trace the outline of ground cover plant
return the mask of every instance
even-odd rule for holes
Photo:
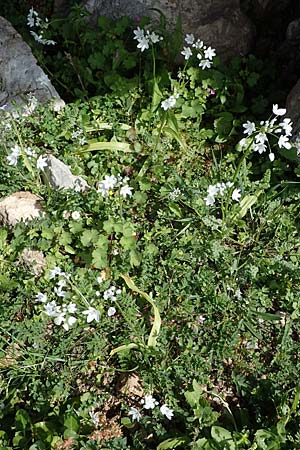
[[[1,197],[27,190],[42,197],[43,214],[37,219],[0,228],[1,268],[0,441],[2,448],[45,449],[299,449],[299,300],[299,161],[291,140],[292,126],[282,107],[261,96],[245,99],[244,93],[259,83],[260,74],[252,69],[260,64],[252,58],[233,61],[228,69],[222,66],[214,49],[191,34],[182,37],[178,49],[178,66],[169,66],[171,45],[163,21],[157,29],[145,19],[131,26],[131,37],[127,39],[135,60],[131,78],[116,70],[108,83],[89,73],[102,95],[92,96],[88,89],[77,92],[81,99],[65,105],[55,102],[42,107],[31,95],[20,107],[1,109]],[[89,190],[77,185],[74,189],[58,190],[51,188],[46,171],[49,154],[59,158],[88,183]],[[45,261],[38,269],[28,266],[22,255],[30,250],[43,252]],[[56,36],[35,31],[41,45],[54,51]],[[33,30],[39,15],[31,10],[27,19]],[[121,19],[128,35],[129,19]],[[173,38],[178,41],[179,25]]]

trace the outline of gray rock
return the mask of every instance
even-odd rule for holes
[[[288,41],[295,42],[299,42],[300,40],[300,18],[298,18],[289,23],[286,33],[286,38]]]
[[[23,104],[25,95],[30,93],[34,95],[39,102],[43,103],[54,97],[60,99],[59,95],[42,69],[38,66],[29,46],[24,42],[22,38],[12,26],[5,18],[0,17],[0,105],[11,105],[13,101]]]
[[[12,194],[0,201],[0,224],[11,227],[15,226],[18,222],[22,221],[26,222],[36,218],[41,218],[44,213],[41,204],[43,199],[36,195],[26,191],[21,191]]]
[[[96,23],[97,18],[101,15],[116,19],[124,15],[133,17],[145,15],[150,17],[155,20],[159,18],[159,12],[150,8],[156,8],[164,14],[170,26],[174,25],[178,17],[181,16],[182,22],[183,33],[192,33],[207,44],[215,47],[219,55],[224,59],[247,53],[251,47],[254,34],[254,29],[249,19],[240,11],[240,0],[138,0],[84,0],[84,5],[91,14],[91,22]]]
[[[300,78],[288,95],[286,103],[286,108],[287,110],[286,117],[289,117],[293,122],[293,133],[294,137],[298,140],[300,133],[300,106],[299,108],[300,102]]]
[[[82,177],[73,175],[71,171],[68,166],[58,159],[52,155],[47,155],[46,158],[47,165],[44,170],[43,175],[44,181],[49,183],[53,189],[73,189],[77,191],[85,191],[89,189],[89,185],[87,183]]]

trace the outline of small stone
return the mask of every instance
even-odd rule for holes
[[[47,166],[44,170],[43,174],[43,178],[46,183],[48,182],[53,189],[73,189],[79,192],[87,191],[90,187],[87,183],[82,177],[73,175],[69,167],[57,158],[52,155],[47,155],[46,158]]]
[[[21,191],[12,194],[0,201],[0,224],[12,227],[16,225],[16,223],[23,221],[25,222],[36,218],[40,218],[44,215],[44,211],[41,205],[43,199],[39,196],[27,191]]]

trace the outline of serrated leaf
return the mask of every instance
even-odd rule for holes
[[[146,293],[145,292],[140,290],[134,283],[132,279],[127,275],[121,275],[121,276],[124,280],[129,288],[133,291],[139,294],[146,300],[150,303],[153,308],[154,312],[154,320],[150,334],[148,340],[148,344],[147,342],[148,347],[155,347],[157,343],[157,338],[159,334],[161,325],[161,319],[160,314],[158,308],[155,303],[151,296]]]

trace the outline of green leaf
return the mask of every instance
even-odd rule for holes
[[[139,267],[142,261],[142,257],[141,253],[136,250],[131,250],[130,253],[130,263],[131,267]]]
[[[110,352],[110,356],[112,356],[118,353],[125,352],[129,351],[133,349],[138,349],[139,347],[138,345],[134,343],[129,343],[131,344],[125,344],[118,347],[114,349]]]
[[[256,195],[247,195],[241,200],[239,204],[240,208],[238,215],[239,218],[243,218],[251,207],[256,203],[261,192],[261,191]]]
[[[159,334],[161,325],[161,319],[159,311],[152,297],[143,291],[142,291],[135,285],[133,281],[129,276],[130,275],[121,275],[124,280],[129,288],[133,291],[141,295],[144,299],[150,303],[153,308],[154,312],[154,320],[150,334],[148,340],[148,344],[147,342],[148,347],[155,347],[157,343],[157,338]]]
[[[186,444],[190,441],[189,440],[187,437],[183,436],[180,437],[172,438],[167,439],[159,444],[157,447],[157,450],[173,449],[181,445]]]
[[[124,250],[128,250],[135,249],[136,245],[136,237],[134,236],[124,236],[120,239],[120,243]]]
[[[72,236],[70,232],[63,231],[60,236],[59,239],[59,244],[64,246],[66,245],[71,244],[72,240]]]
[[[234,441],[231,432],[222,427],[213,425],[211,429],[211,435],[212,437],[217,443],[222,444],[223,448],[225,448],[229,450],[236,450],[235,442]]]
[[[99,239],[99,234],[97,230],[95,229],[92,229],[88,230],[84,230],[80,239],[81,242],[84,247],[86,247],[90,246],[94,243],[97,242],[98,237]]]
[[[82,153],[95,151],[104,150],[118,151],[125,152],[133,152],[130,147],[130,144],[123,142],[94,142],[89,144],[84,148],[84,149],[77,152],[77,153],[81,154]]]
[[[15,419],[16,430],[23,431],[23,432],[28,428],[30,427],[31,423],[30,417],[28,413],[24,409],[20,409],[16,412]]]
[[[75,412],[68,412],[64,418],[64,427],[67,429],[76,433],[78,432],[80,426],[80,422],[79,418]]]

